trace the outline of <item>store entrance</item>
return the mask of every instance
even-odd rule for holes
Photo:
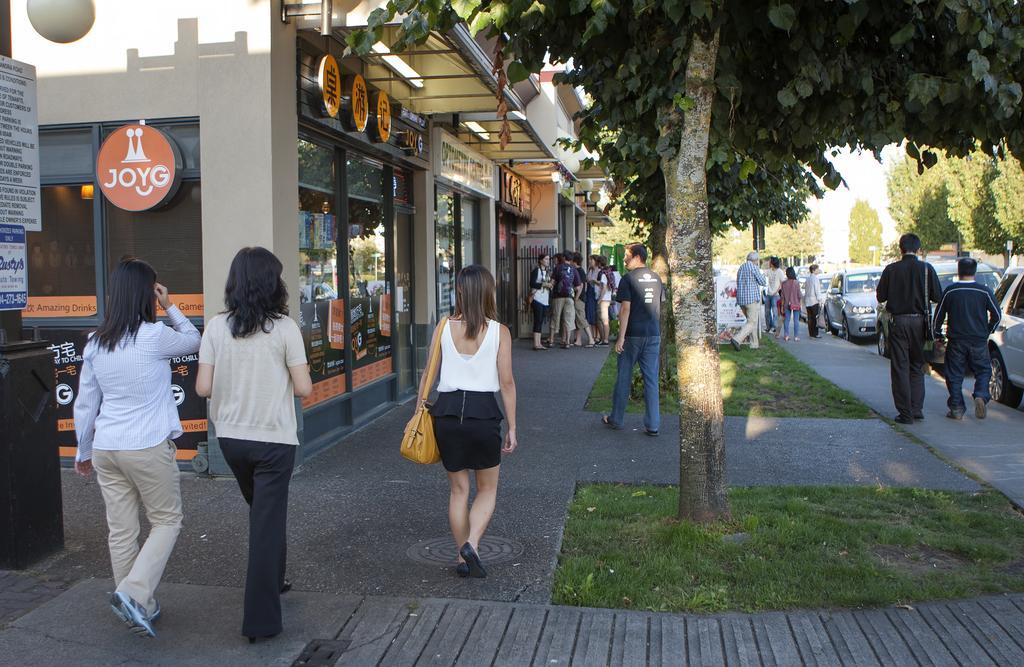
[[[518,254],[518,235],[512,231],[513,227],[508,217],[503,214],[499,223],[498,234],[497,263],[497,303],[499,319],[509,327],[514,338],[520,335],[518,324],[519,320],[518,314],[521,299],[517,288],[519,283],[516,258]]]

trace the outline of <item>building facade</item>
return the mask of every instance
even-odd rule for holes
[[[13,57],[37,66],[43,230],[29,233],[29,306],[23,314],[25,325],[53,343],[62,455],[74,454],[72,409],[85,339],[103,317],[107,275],[126,256],[151,262],[183,311],[199,325],[222,310],[226,270],[238,248],[260,244],[281,259],[290,293],[290,313],[302,326],[315,392],[301,404],[301,439],[306,457],[414,395],[432,325],[454,308],[454,277],[463,266],[479,262],[496,273],[508,303],[521,304],[521,284],[503,272],[499,260],[517,238],[535,237],[556,246],[581,247],[587,232],[568,192],[574,179],[552,138],[531,121],[531,107],[551,102],[539,77],[503,91],[511,120],[511,141],[502,149],[490,47],[461,26],[403,54],[392,54],[383,41],[365,58],[346,56],[345,39],[379,3],[335,1],[330,31],[322,35],[320,16],[282,17],[282,3],[270,0],[156,1],[147,4],[145,21],[130,21],[126,2],[98,0],[95,25],[82,40],[69,44],[47,43],[28,24],[24,0],[13,0]],[[192,356],[172,361],[174,392],[186,434],[179,442],[179,457],[190,460],[216,439],[206,420],[206,403],[193,393],[197,359]]]

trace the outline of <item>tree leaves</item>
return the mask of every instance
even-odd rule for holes
[[[891,36],[889,41],[892,46],[897,47],[902,46],[911,40],[915,33],[915,22],[912,21],[907,23],[898,31]]]
[[[772,25],[781,30],[788,32],[792,29],[796,19],[796,12],[792,5],[787,3],[771,6],[768,11],[768,18]]]
[[[513,61],[508,64],[507,72],[510,83],[516,83],[528,79],[530,75],[530,71],[519,61]]]

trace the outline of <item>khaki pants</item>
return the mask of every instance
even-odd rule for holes
[[[747,321],[739,331],[734,338],[738,343],[742,343],[749,335],[750,339],[750,347],[757,350],[759,347],[761,328],[761,322],[760,317],[763,310],[762,304],[758,303],[754,303],[742,306]]]
[[[140,450],[93,450],[93,462],[105,504],[109,532],[108,543],[116,590],[128,595],[152,613],[156,609],[155,593],[182,525],[182,508],[178,467],[175,459],[176,447],[172,441],[168,440],[156,446]],[[151,530],[140,551],[138,542],[140,531],[139,513],[140,505],[145,508]]]
[[[575,310],[574,299],[570,297],[560,297],[552,299],[552,311],[550,315],[550,319],[553,341],[555,336],[560,332],[568,335],[575,331]]]

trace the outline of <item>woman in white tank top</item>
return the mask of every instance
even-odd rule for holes
[[[507,328],[496,321],[495,280],[487,269],[477,264],[462,269],[457,278],[455,314],[436,328],[434,338],[441,337],[441,366],[437,399],[429,411],[433,417],[435,434],[450,484],[449,521],[459,554],[456,571],[459,576],[485,577],[486,573],[477,552],[478,546],[495,508],[501,453],[510,453],[516,449],[516,392],[511,363],[511,335]],[[501,433],[502,412],[494,395],[501,392],[508,429],[503,440]],[[477,492],[471,510],[469,505],[470,469],[475,473]]]

